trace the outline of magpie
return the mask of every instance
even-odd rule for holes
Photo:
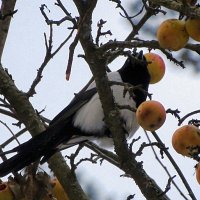
[[[87,89],[76,94],[72,100],[50,123],[46,130],[22,144],[4,153],[6,154],[16,152],[16,154],[2,163],[0,165],[0,178],[12,172],[15,172],[20,170],[39,159],[41,164],[47,161],[52,155],[58,151],[72,146],[88,140],[95,140],[99,141],[99,145],[107,147],[113,145],[112,135],[109,129],[105,124],[103,111],[97,90],[94,81],[87,88]],[[115,82],[126,83],[136,86],[140,85],[140,89],[134,90],[134,94],[132,95],[128,92],[124,93],[124,87],[119,84],[112,84],[111,88],[116,105],[126,105],[136,109],[142,102],[146,100],[150,77],[147,67],[147,63],[142,51],[138,53],[133,54],[127,58],[123,66],[117,71],[107,73],[108,79]],[[136,132],[139,127],[134,112],[129,109],[120,109],[120,117],[123,123],[123,127],[127,134],[127,138],[130,138]]]

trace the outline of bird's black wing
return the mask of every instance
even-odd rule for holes
[[[26,166],[39,159],[43,156],[41,162],[45,162],[49,158],[58,151],[57,146],[64,142],[68,142],[73,135],[74,130],[72,125],[71,127],[71,121],[73,116],[76,112],[79,109],[92,98],[92,96],[96,94],[97,90],[94,88],[89,90],[76,94],[74,98],[69,105],[58,114],[52,121],[47,129],[41,133],[22,144],[16,147],[9,151],[1,153],[4,154],[16,152],[18,153],[7,160],[0,164],[0,177],[4,176],[11,172],[14,172],[20,170]]]
[[[65,123],[67,119],[72,117],[79,108],[80,108],[89,101],[92,97],[94,95],[97,93],[97,89],[95,88],[93,88],[88,90],[79,92],[80,93],[75,94],[75,96],[67,107],[64,108],[59,114],[54,117],[50,123],[50,127],[51,126],[60,122],[61,121],[65,121]]]

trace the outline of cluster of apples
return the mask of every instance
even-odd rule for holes
[[[173,51],[177,51],[184,47],[187,43],[190,37],[195,40],[198,41],[200,41],[200,19],[199,19],[190,18],[185,21],[186,20],[172,19],[168,19],[163,22],[162,22],[157,30],[157,38],[159,43],[162,48],[168,49]]]
[[[158,129],[164,124],[166,117],[166,112],[163,105],[159,102],[154,100],[150,100],[144,102],[137,108],[136,115],[137,120],[139,125],[144,129],[150,131],[154,131]],[[165,73],[165,64],[163,60],[158,54],[152,53],[150,53],[152,52],[144,54],[144,55],[148,64],[148,69],[150,76],[150,84],[154,84],[160,81],[163,77]]]
[[[56,198],[58,200],[69,200],[67,196],[58,179],[55,178],[50,180],[50,184],[52,185],[52,189],[51,194],[47,194],[44,198],[43,200],[53,200],[51,199]],[[16,186],[12,185],[15,183],[10,184],[9,182],[4,182],[0,183],[0,200],[14,200],[16,199],[14,193],[14,187]],[[18,187],[17,185],[16,187]]]
[[[200,149],[200,129],[193,125],[184,125],[175,131],[172,137],[172,145],[176,152],[184,156],[191,157],[199,153]],[[160,128],[164,124],[166,117],[166,112],[164,106],[160,102],[152,100],[143,102],[137,109],[136,116],[137,120],[141,127],[146,130],[150,131],[154,131]],[[148,68],[150,75],[151,79],[150,80],[150,84],[154,84],[160,81],[163,77],[165,73],[165,64],[162,58],[158,54],[152,53],[148,53],[144,55],[148,63]],[[200,185],[200,161],[196,166],[196,179]],[[200,20],[199,22],[199,31],[200,29]],[[200,39],[200,33],[199,35],[199,41]]]
[[[176,152],[184,156],[191,157],[198,154],[200,150],[200,130],[198,127],[188,124],[190,125],[185,125],[177,129],[174,133],[172,137],[172,145]],[[200,184],[200,161],[196,166],[196,178],[199,184]]]

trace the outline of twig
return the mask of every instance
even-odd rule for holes
[[[98,159],[101,159],[99,158],[101,157],[96,154],[92,154],[91,152],[90,158],[83,158],[79,160],[76,164],[76,167],[78,167],[78,165],[79,165],[83,162],[88,161],[94,164],[96,164]]]
[[[130,144],[129,143],[129,148],[132,152],[133,145],[136,144],[134,143],[140,140],[141,138],[141,136],[137,137],[139,138],[133,138]]]
[[[0,10],[0,20],[4,20],[8,17],[13,17],[14,14],[17,13],[18,10],[15,10],[10,12],[9,13],[3,14],[2,13]]]
[[[35,89],[37,85],[38,85],[42,78],[42,74],[44,69],[48,63],[60,50],[68,41],[72,36],[75,29],[75,28],[72,29],[68,36],[57,48],[54,52],[52,52],[53,44],[53,24],[52,20],[51,23],[46,14],[44,11],[44,9],[46,6],[44,3],[40,8],[41,12],[50,28],[50,33],[48,41],[47,42],[47,38],[46,34],[44,34],[46,51],[46,54],[43,62],[39,68],[35,79],[34,80],[28,92],[27,91],[27,96],[30,97],[31,97],[36,93]],[[69,19],[69,16],[67,16],[66,20],[69,20],[73,22],[74,26],[75,26],[76,22],[75,24],[74,20]],[[59,1],[57,1],[59,6],[63,9],[63,6],[61,2]],[[70,17],[72,16],[68,13],[70,16]]]
[[[89,141],[88,141],[84,143],[84,147],[85,146],[90,149],[96,153],[101,157],[106,160],[113,165],[119,168],[120,168],[120,164],[118,158],[118,156],[109,151],[106,150],[101,148],[95,144]]]
[[[27,131],[27,129],[25,128],[21,130],[13,136],[11,137],[6,141],[0,145],[3,149],[4,148],[16,138],[17,138]]]
[[[123,11],[124,15],[124,16],[120,13],[121,16],[126,18],[128,20],[134,30],[135,25],[134,25],[132,20],[130,16],[128,14],[124,7],[122,5],[120,0],[110,0],[112,1],[116,3],[117,3],[117,8],[119,8]]]
[[[117,104],[117,107],[121,110],[126,109],[133,112],[136,112],[136,109],[128,105],[121,105]]]
[[[178,127],[179,126],[183,123],[184,119],[185,120],[189,117],[196,114],[200,113],[200,110],[197,110],[193,111],[187,114],[183,117],[179,119]]]
[[[170,161],[177,172],[182,181],[186,188],[192,200],[197,200],[193,192],[192,193],[192,188],[191,190],[190,186],[184,176],[180,169],[176,163],[173,158],[170,154],[166,148],[163,148],[163,150],[166,156],[168,157],[169,161]],[[164,147],[166,146],[164,144],[158,136],[156,132],[154,130],[152,133],[154,137],[157,141],[158,142]]]
[[[169,60],[174,62],[177,66],[179,66],[183,68],[185,68],[183,61],[179,61],[175,58],[173,56],[169,51],[164,49],[160,47],[160,46],[157,40],[146,41],[139,39],[134,38],[133,41],[110,41],[104,44],[100,47],[101,50],[106,52],[110,54],[110,58],[109,61],[110,63],[113,59],[122,54],[119,50],[120,48],[121,50],[127,48],[131,49],[132,48],[136,48],[145,47],[149,49],[157,49],[163,52]],[[115,49],[119,49],[117,51],[113,53],[114,48]],[[190,50],[193,50],[192,47],[193,46],[190,46]],[[112,49],[112,53],[110,52]]]
[[[170,53],[166,50],[162,48],[159,49],[164,53],[162,54],[165,54],[168,60],[169,59],[171,61],[172,61],[178,66],[182,67],[184,70],[185,67],[183,61],[179,61],[175,58],[173,57],[172,53]]]
[[[162,163],[157,154],[153,146],[151,146],[153,153],[155,157],[155,158],[161,166],[165,171],[169,177],[172,177],[166,166]],[[173,179],[172,182],[175,187],[183,198],[186,200],[188,200],[188,199],[183,193]],[[150,137],[149,137],[148,133],[144,130],[146,136],[149,143],[151,143]]]
[[[48,63],[61,49],[68,41],[72,36],[74,31],[74,29],[70,32],[69,36],[60,44],[54,52],[50,52],[52,51],[52,44],[53,40],[52,36],[53,32],[52,25],[50,25],[50,34],[48,42],[47,41],[46,34],[44,34],[45,38],[46,54],[43,62],[39,68],[36,76],[27,94],[28,97],[32,97],[36,92],[35,91],[36,86],[38,85],[41,80],[43,71],[46,66]]]
[[[79,144],[78,147],[75,152],[70,155],[71,156],[65,156],[70,160],[71,170],[73,173],[74,173],[77,167],[77,164],[75,164],[75,159],[78,155],[80,151],[81,151],[84,146],[83,144]]]
[[[8,125],[7,127],[7,124],[0,120],[0,123],[4,125],[9,131],[12,135],[14,139],[15,139],[18,144],[20,144],[19,140],[17,138],[13,132],[9,127]]]
[[[169,109],[166,110],[166,113],[170,113],[171,114],[176,118],[179,120],[180,120],[180,114],[179,116],[180,111],[177,109],[173,110],[169,108]]]
[[[66,80],[69,80],[71,72],[72,64],[73,60],[74,52],[79,40],[80,35],[82,32],[81,33],[82,28],[85,23],[85,21],[90,14],[91,14],[90,11],[93,8],[91,4],[90,8],[89,6],[88,9],[84,14],[84,15],[80,20],[79,24],[78,25],[78,31],[75,37],[73,42],[71,44],[69,48],[69,55],[67,67],[66,72]]]
[[[159,197],[165,195],[171,188],[171,184],[173,181],[173,179],[177,176],[174,175],[173,177],[169,177],[168,180],[165,190],[160,194],[158,195]]]
[[[0,157],[1,157],[3,161],[7,160],[7,159],[0,145]]]
[[[191,124],[197,127],[199,127],[200,125],[200,120],[198,119],[192,119],[188,121],[188,124]]]
[[[185,44],[187,45],[183,48],[188,49],[194,51],[199,55],[200,55],[200,44],[193,44],[187,43],[189,44]]]
[[[99,40],[101,36],[108,35],[112,35],[111,31],[110,30],[105,32],[102,32],[101,30],[103,26],[106,22],[107,21],[103,21],[102,19],[98,22],[97,27],[98,27],[97,34],[95,41],[97,46],[99,46]]]
[[[72,36],[75,30],[74,28],[73,30],[71,30],[70,34],[68,36],[58,47],[53,53],[52,51],[52,59],[61,49],[68,41]]]
[[[52,44],[53,32],[52,25],[50,25],[50,34],[48,42],[47,39],[46,34],[44,34],[45,41],[46,53],[43,63],[42,63],[37,72],[36,78],[34,80],[28,92],[26,93],[27,97],[32,97],[35,93],[36,95],[36,93],[35,89],[37,85],[38,85],[42,78],[42,74],[44,69],[49,61],[52,57],[51,50],[52,52]]]
[[[4,99],[0,98],[0,100],[3,104],[4,107],[9,109],[11,113],[15,114],[16,113],[14,109],[12,107],[6,100],[7,99]]]
[[[7,110],[5,110],[0,108],[0,113],[1,113],[8,116],[18,120],[17,116],[13,113]]]
[[[140,91],[144,93],[151,99],[151,95],[153,95],[147,92],[147,91],[143,89],[141,85],[138,85],[134,86],[128,83],[119,82],[115,81],[109,81],[110,86],[116,85],[124,87],[123,97],[124,95],[124,98],[126,94],[128,91],[130,95],[133,99],[135,97],[134,92],[135,91],[139,90]]]
[[[4,20],[0,20],[0,62],[2,58],[2,55],[6,41],[6,40],[8,33],[9,28],[11,19],[12,17],[12,13],[13,15],[15,11],[15,6],[16,0],[11,0],[13,1],[1,1],[1,6],[0,11],[1,9],[1,14],[2,16],[9,15],[11,14],[11,16],[4,17]]]
[[[200,8],[195,6],[189,6],[188,5],[187,10],[181,1],[167,0],[169,1],[163,0],[151,0],[149,1],[157,5],[162,6],[163,6],[169,9],[174,10],[185,15],[185,16],[197,18],[200,18]]]
[[[67,67],[66,72],[66,80],[69,80],[71,72],[72,64],[73,60],[74,52],[79,40],[79,31],[76,35],[74,40],[71,44],[69,48],[69,55]]]
[[[67,15],[65,11],[66,16],[59,20],[50,20],[44,10],[46,8],[50,13],[50,11],[45,4],[42,4],[40,8],[40,10],[43,16],[44,17],[47,24],[48,25],[52,25],[54,24],[58,26],[62,24],[63,22],[68,21],[72,22],[73,25],[74,26],[67,29],[71,29],[77,27],[77,23],[75,18],[73,18],[67,11]],[[61,3],[59,4],[60,3],[56,3],[54,4],[58,6],[63,10],[64,10],[64,6],[62,5],[60,5],[62,3],[59,1]],[[65,10],[66,12],[66,9]]]
[[[144,149],[144,148],[149,147],[157,146],[161,151],[163,151],[163,147],[161,147],[161,145],[157,142],[151,142],[147,144],[148,143],[143,142],[138,150],[135,154],[135,156],[141,156]]]
[[[137,25],[134,25],[134,27],[131,33],[129,34],[125,40],[126,41],[130,41],[137,35],[139,31],[143,26],[152,16],[157,14],[158,12],[162,12],[162,10],[158,9],[157,8],[154,4],[154,8],[153,6],[149,6],[145,3],[147,2],[143,0],[143,3],[146,10],[146,12],[142,18],[140,20]]]
[[[61,10],[65,13],[66,17],[65,17],[67,20],[72,22],[73,23],[73,27],[71,28],[67,28],[70,29],[76,29],[77,27],[77,20],[71,16],[71,15],[64,6],[60,0],[57,0],[57,3],[54,4],[61,8]]]

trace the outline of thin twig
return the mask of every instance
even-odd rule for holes
[[[170,161],[177,172],[182,181],[186,188],[192,200],[197,200],[190,186],[184,176],[180,169],[171,155],[165,147],[163,150],[166,156],[168,157],[169,161]],[[156,132],[154,130],[152,133],[154,137],[157,141],[158,142],[164,147],[166,146],[164,144],[158,136]]]
[[[173,179],[177,176],[174,175],[173,177],[169,177],[168,180],[165,190],[160,194],[158,196],[160,197],[166,194],[171,188],[171,184],[173,181]]]
[[[157,154],[153,146],[151,146],[151,148],[156,159],[161,166],[165,171],[169,177],[169,178],[172,177],[166,166],[162,163]],[[172,180],[172,183],[178,191],[182,197],[186,200],[188,200],[188,199],[183,193],[174,180]],[[144,130],[146,136],[149,143],[151,143],[150,137],[149,137],[148,133]]]
[[[90,149],[96,153],[101,157],[106,160],[113,165],[119,168],[120,168],[120,165],[117,155],[116,155],[111,152],[101,148],[95,144],[89,141],[88,141],[84,143],[84,147],[85,146]]]
[[[43,71],[46,66],[51,59],[55,56],[68,41],[72,36],[74,31],[74,29],[72,30],[71,31],[69,35],[57,48],[54,52],[51,52],[52,48],[52,41],[53,43],[52,34],[53,34],[52,25],[50,27],[50,31],[49,42],[47,42],[47,39],[45,39],[46,53],[45,57],[43,62],[39,68],[36,76],[28,92],[27,91],[27,96],[29,97],[33,96],[34,93],[35,95],[35,89],[37,85],[38,85],[41,80]]]
[[[117,3],[117,8],[119,8],[123,11],[124,15],[124,17],[120,12],[120,15],[128,20],[134,30],[135,26],[131,18],[128,14],[126,10],[122,5],[121,1],[119,0],[110,0],[112,1],[116,3]]]
[[[61,8],[61,10],[65,13],[66,17],[64,17],[68,19],[67,20],[72,22],[73,23],[73,27],[68,29],[76,29],[77,27],[77,22],[76,18],[73,18],[69,12],[67,10],[60,0],[57,0],[57,3],[54,4]]]
[[[178,127],[179,126],[183,123],[184,119],[185,120],[189,117],[193,115],[198,114],[200,113],[200,110],[196,110],[194,111],[193,111],[187,114],[183,117],[179,119]]]
[[[101,46],[99,44],[99,40],[101,36],[110,35],[112,35],[111,31],[109,30],[105,32],[103,32],[101,31],[103,26],[103,25],[107,22],[101,19],[98,23],[97,26],[98,27],[97,34],[95,41],[96,45],[99,46]]]
[[[8,116],[18,120],[17,116],[13,113],[7,110],[1,109],[0,107],[0,113]]]
[[[69,55],[67,67],[66,72],[66,80],[69,80],[71,72],[72,65],[73,61],[74,52],[79,40],[79,31],[76,35],[74,40],[71,44],[69,48]]]
[[[19,145],[21,143],[19,141],[13,132],[7,124],[0,120],[0,123],[4,125],[9,131],[12,135],[12,136],[16,141]]]
[[[0,145],[3,149],[4,148],[10,143],[14,140],[16,139],[14,138],[17,138],[27,131],[27,129],[25,128],[21,130],[13,136],[11,137],[3,143]]]

